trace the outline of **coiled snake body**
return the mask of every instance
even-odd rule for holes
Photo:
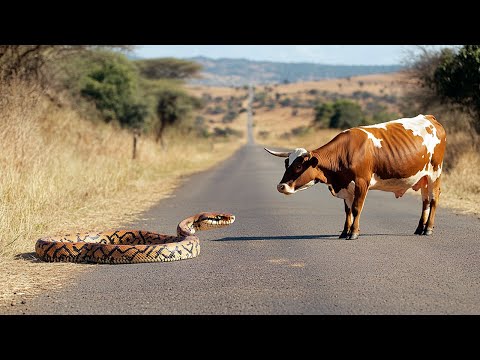
[[[94,233],[81,233],[56,237],[46,237],[38,239],[35,246],[36,255],[44,261],[55,262],[61,261],[70,262],[81,262],[114,264],[129,263],[164,262],[193,258],[200,254],[200,240],[194,233],[199,230],[208,230],[228,226],[234,222],[236,216],[229,214],[204,212],[194,215],[180,222],[177,227],[177,236],[173,236],[138,230],[119,230]]]

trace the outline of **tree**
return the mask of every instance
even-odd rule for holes
[[[108,46],[90,45],[0,45],[0,79],[4,81],[16,77],[23,79],[34,80],[43,85],[50,83],[51,75],[56,71],[50,71],[56,62],[55,60],[63,59],[76,54],[88,54],[95,50],[100,49],[129,50],[133,49],[133,46],[125,45]]]
[[[339,100],[333,104],[334,113],[330,120],[329,128],[333,128],[346,129],[353,127],[359,126],[364,120],[364,115],[360,106],[356,103],[346,100]]]
[[[315,113],[314,123],[320,127],[324,128],[329,127],[330,121],[335,112],[335,110],[332,103],[328,102],[329,103],[323,103],[316,105],[314,109]]]
[[[134,61],[142,76],[148,79],[185,79],[195,77],[197,77],[202,68],[202,65],[195,62],[173,58],[159,58],[157,59],[152,59],[138,60]]]
[[[456,54],[452,51],[444,52],[440,63],[434,72],[431,86],[432,86],[443,101],[448,101],[461,106],[471,114],[473,125],[477,133],[480,133],[480,45],[464,45]]]
[[[165,86],[161,88],[156,92],[157,104],[156,108],[157,118],[157,122],[154,124],[156,136],[156,143],[160,142],[163,148],[165,146],[163,135],[167,126],[170,126],[178,122],[188,114],[192,109],[201,107],[201,102],[196,98],[189,95],[182,89],[173,85]]]
[[[105,120],[106,121],[118,120],[122,126],[139,128],[148,114],[148,110],[146,104],[142,104],[137,98],[137,77],[136,70],[127,58],[119,54],[105,53],[97,63],[93,63],[90,71],[82,81],[83,85],[80,91],[82,96],[93,101]]]

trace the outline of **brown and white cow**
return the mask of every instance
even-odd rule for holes
[[[290,152],[278,152],[264,149],[275,156],[286,157],[285,164],[286,170],[277,188],[279,192],[287,195],[306,189],[319,182],[326,184],[333,196],[344,199],[346,219],[340,238],[357,239],[359,235],[359,220],[368,190],[380,190],[394,193],[398,199],[410,188],[416,191],[421,190],[422,200],[422,213],[415,234],[432,235],[436,210],[440,193],[440,179],[446,143],[446,134],[442,125],[431,115],[419,115],[412,118],[405,118],[375,125],[352,128],[342,132],[324,146],[312,151],[298,148]]]

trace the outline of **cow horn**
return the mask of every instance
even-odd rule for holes
[[[290,153],[291,152],[278,152],[270,150],[266,148],[264,148],[266,151],[275,156],[282,157],[289,157]]]

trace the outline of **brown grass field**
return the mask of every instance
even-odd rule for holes
[[[392,74],[377,74],[351,77],[349,78],[333,79],[286,84],[282,84],[275,87],[275,91],[288,94],[300,94],[312,89],[323,91],[334,92],[345,95],[350,95],[357,91],[367,91],[377,95],[394,95],[398,96],[402,95],[405,84],[409,82],[402,73],[394,73]]]

